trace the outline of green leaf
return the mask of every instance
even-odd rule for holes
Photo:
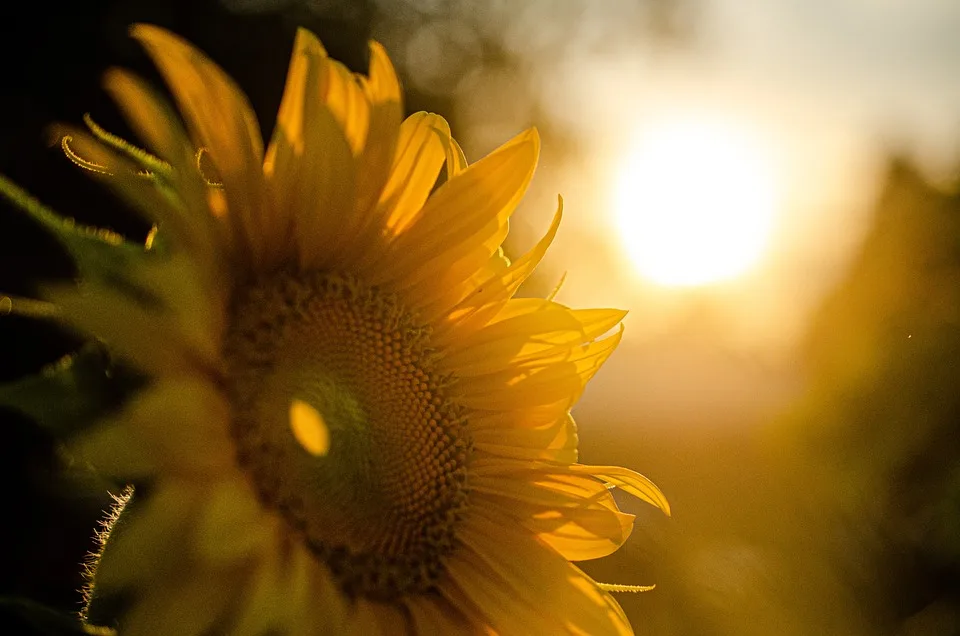
[[[14,183],[0,175],[0,194],[53,234],[74,258],[82,278],[102,280],[145,305],[160,306],[161,302],[152,292],[137,281],[135,275],[148,253],[146,246],[129,242],[118,234],[107,229],[79,225],[72,219],[64,217],[47,207]]]
[[[75,433],[110,408],[116,406],[127,389],[131,387],[133,378],[129,372],[119,373],[111,365],[101,347],[94,343],[88,343],[75,353],[43,369],[37,374],[6,384],[0,384],[0,406],[12,409],[30,417],[55,436],[63,437]]]

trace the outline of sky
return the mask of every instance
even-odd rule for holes
[[[452,119],[470,160],[475,160],[527,126],[536,123],[544,138],[541,164],[530,194],[515,219],[510,247],[520,253],[546,229],[560,193],[564,198],[564,225],[539,274],[541,292],[566,275],[559,299],[575,306],[611,305],[630,309],[624,343],[580,408],[613,403],[627,413],[639,408],[662,414],[665,422],[730,407],[753,420],[796,393],[804,380],[793,359],[810,315],[842,275],[869,224],[868,212],[889,154],[908,154],[935,183],[952,181],[960,153],[960,4],[953,1],[829,0],[685,0],[673,3],[581,0],[510,2],[381,0],[372,36],[383,40],[416,90],[454,95]],[[726,131],[757,150],[773,176],[776,202],[769,236],[754,267],[733,280],[692,289],[655,285],[630,263],[630,232],[618,224],[614,192],[637,140],[677,123]],[[508,54],[491,57],[482,42],[496,41]],[[705,205],[725,215],[724,201],[707,197]],[[690,175],[690,183],[704,182],[704,173]]]

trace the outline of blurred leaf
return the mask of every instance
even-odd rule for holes
[[[87,423],[116,403],[118,391],[123,383],[115,381],[110,372],[110,365],[106,355],[96,343],[88,343],[75,353],[66,357],[35,374],[10,383],[0,385],[0,407],[5,407],[21,413],[33,419],[55,436],[68,436],[78,431]]]
[[[824,494],[821,510],[834,524],[820,548],[855,596],[863,614],[872,620],[871,633],[917,633],[904,627],[934,608],[948,608],[960,617],[960,499],[960,393],[957,389],[960,372],[960,194],[935,188],[907,161],[893,160],[874,210],[873,223],[851,268],[813,320],[807,340],[807,365],[811,374],[810,389],[790,417],[807,462],[818,469],[810,485]],[[956,634],[955,627],[921,633]]]
[[[146,304],[156,305],[160,303],[153,293],[133,276],[147,251],[146,246],[128,241],[118,234],[108,229],[83,226],[51,210],[14,183],[0,175],[0,196],[5,197],[17,208],[53,234],[72,256],[82,277],[92,280],[101,280]]]
[[[59,611],[28,599],[16,597],[0,597],[0,622],[4,627],[6,633],[22,636],[115,636],[116,632],[108,628],[91,626],[83,624],[78,615]]]

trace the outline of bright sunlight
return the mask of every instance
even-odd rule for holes
[[[774,174],[770,162],[746,134],[727,126],[692,119],[665,122],[649,129],[637,137],[617,176],[615,211],[624,246],[638,271],[643,277],[663,286],[696,286],[731,279],[745,272],[758,261],[766,248],[776,210],[776,191]]]

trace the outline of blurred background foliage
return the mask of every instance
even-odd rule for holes
[[[602,582],[658,584],[654,592],[619,597],[639,634],[724,636],[735,634],[960,635],[960,202],[955,177],[960,136],[935,131],[939,163],[916,151],[905,128],[876,129],[868,157],[834,159],[868,169],[869,178],[841,180],[831,204],[803,199],[781,225],[787,240],[806,233],[812,238],[771,249],[769,282],[710,291],[665,292],[632,275],[612,245],[604,186],[617,164],[603,153],[627,133],[626,112],[645,113],[645,102],[627,86],[623,68],[642,41],[645,55],[630,70],[645,82],[712,56],[723,37],[702,27],[710,0],[507,1],[437,0],[176,0],[103,1],[52,7],[42,3],[6,3],[0,16],[0,170],[58,210],[136,238],[147,230],[47,144],[46,127],[53,121],[77,122],[86,111],[108,130],[130,135],[98,84],[107,66],[127,66],[161,84],[144,56],[125,33],[130,22],[149,21],[172,29],[211,54],[246,90],[267,136],[275,118],[294,29],[301,24],[317,32],[332,55],[363,71],[369,36],[385,43],[403,78],[408,111],[428,109],[447,116],[472,161],[528,125],[537,124],[545,140],[539,179],[515,222],[508,249],[520,252],[542,231],[557,190],[567,196],[567,230],[526,293],[544,293],[569,269],[563,300],[575,305],[616,304],[631,309],[627,340],[577,408],[583,459],[592,463],[616,463],[640,470],[662,485],[676,512],[671,520],[625,499],[622,505],[639,516],[633,538],[617,555],[582,566]],[[7,439],[0,452],[9,477],[3,481],[6,559],[0,594],[26,597],[68,612],[78,609],[81,563],[108,498],[104,483],[64,467],[49,436],[24,417],[2,412]],[[49,238],[6,205],[0,207],[0,291],[31,296],[44,280],[73,276],[69,260]],[[0,381],[16,379],[56,360],[80,344],[49,325],[0,315]],[[860,116],[840,91],[822,98],[840,128]],[[749,91],[714,68],[701,83],[731,83],[730,93],[748,100]],[[817,192],[832,175],[807,171],[794,189]],[[796,19],[799,35],[829,49],[816,24]],[[777,91],[798,78],[768,68],[760,77]],[[816,116],[791,113],[781,129],[803,129]],[[3,606],[18,633],[43,633]],[[597,76],[624,84],[620,91],[596,95]],[[946,44],[931,57],[960,63],[960,50]],[[932,72],[920,63],[902,72],[908,78]],[[823,22],[843,21],[846,4]],[[960,94],[960,79],[952,87],[935,84],[951,95]],[[944,129],[960,129],[960,109]]]
[[[960,280],[960,196],[931,187],[907,162],[892,157],[871,215],[872,225],[847,273],[816,312],[801,348],[807,385],[775,415],[749,431],[657,430],[641,439],[585,438],[591,456],[619,462],[635,460],[643,469],[659,475],[678,512],[667,522],[643,512],[631,545],[595,569],[601,579],[622,576],[638,562],[644,575],[658,582],[658,591],[642,597],[622,599],[640,634],[780,634],[947,635],[960,633]]]

